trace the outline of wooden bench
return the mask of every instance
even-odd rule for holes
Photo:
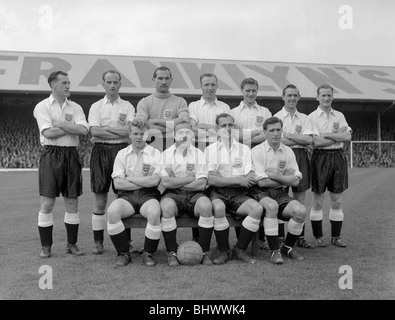
[[[129,229],[138,228],[146,228],[147,220],[139,214],[136,214],[132,216],[122,220],[126,228],[131,228]],[[194,218],[184,215],[176,218],[178,228],[187,228],[198,227],[198,219]],[[259,246],[259,230],[254,236],[250,244],[251,252],[251,256],[256,256],[258,252]],[[242,219],[238,220],[233,218],[230,214],[227,214],[227,219],[229,223],[230,227],[242,227]]]

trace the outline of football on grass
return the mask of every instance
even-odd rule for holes
[[[201,247],[197,242],[193,241],[186,241],[181,244],[178,248],[177,253],[177,257],[179,261],[182,265],[195,265],[200,263],[203,257],[203,251]]]

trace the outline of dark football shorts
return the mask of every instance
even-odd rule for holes
[[[302,174],[302,178],[299,183],[300,184],[296,187],[292,187],[292,191],[295,192],[300,192],[308,190],[310,188],[311,172],[310,161],[308,157],[307,151],[303,148],[291,148],[294,152],[299,169],[299,170]]]
[[[229,212],[233,217],[237,219],[244,218],[236,214],[236,213],[240,206],[248,200],[253,199],[249,195],[249,191],[248,188],[239,187],[241,188],[223,187],[219,188],[215,187],[209,187],[206,192],[208,196],[212,201],[216,199],[222,200],[226,207],[226,212]]]
[[[196,203],[200,197],[207,197],[204,193],[199,191],[197,192],[189,192],[185,190],[175,189],[166,189],[162,195],[161,200],[166,199],[164,198],[169,198],[174,200],[178,208],[178,212],[177,216],[181,216],[185,213],[189,216],[195,217],[194,212]]]
[[[99,143],[95,143],[92,150],[90,162],[90,167],[91,189],[93,193],[108,193],[109,191],[110,185],[112,185],[112,190],[117,194],[111,175],[113,171],[113,166],[115,158],[118,152],[122,149],[127,147],[129,145],[126,143],[115,144]]]
[[[39,167],[39,195],[54,198],[62,194],[63,197],[72,198],[76,198],[82,194],[82,165],[80,157],[76,147],[45,146],[40,156]]]
[[[333,193],[341,193],[348,188],[348,174],[347,161],[341,149],[328,150],[324,149],[314,149],[311,160],[311,167],[312,179],[311,183],[312,187],[312,191],[319,194],[324,193],[326,189]]]
[[[160,200],[160,193],[158,189],[156,188],[141,188],[143,189],[132,190],[134,191],[129,191],[119,190],[117,196],[118,199],[123,199],[130,203],[133,207],[134,209],[136,214],[139,214],[141,208],[144,204],[145,203],[150,200]]]
[[[250,194],[252,198],[259,202],[265,197],[269,197],[273,199],[278,203],[279,207],[278,213],[277,217],[282,220],[287,221],[290,219],[288,218],[284,218],[282,215],[284,209],[291,201],[296,199],[289,196],[288,191],[289,193],[289,187],[269,188],[262,188],[255,186],[250,189]]]

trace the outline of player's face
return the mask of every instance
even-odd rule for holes
[[[174,137],[177,146],[184,144],[189,145],[194,137],[194,134],[192,130],[191,131],[191,126],[188,124],[181,124],[176,127],[175,138]]]
[[[272,145],[279,144],[281,140],[282,132],[282,128],[281,123],[275,123],[273,124],[268,124],[266,129],[265,132],[266,138],[268,142],[269,145]]]
[[[255,104],[256,99],[258,91],[258,89],[256,85],[246,84],[241,91],[243,95],[243,100],[247,105],[251,106]]]
[[[60,98],[66,98],[70,96],[70,90],[69,92],[70,86],[70,81],[68,77],[60,74],[56,77],[58,78],[51,83],[53,83],[52,88],[53,95]]]
[[[114,73],[108,73],[105,75],[105,79],[102,85],[106,93],[106,95],[111,96],[118,96],[119,91],[121,87],[121,82],[119,79],[119,78],[118,74]]]
[[[145,139],[144,141],[146,130],[147,132],[147,128],[142,128],[142,129],[133,126],[129,135],[132,142],[132,145],[134,149],[140,149],[144,148],[145,144]]]
[[[215,97],[218,86],[217,82],[215,77],[203,77],[201,86],[203,97],[208,100],[212,100],[216,98]]]
[[[292,109],[296,109],[297,104],[300,98],[299,92],[297,89],[291,88],[289,88],[285,90],[285,94],[281,97],[284,101],[284,105],[287,110]]]
[[[161,93],[168,93],[171,85],[172,79],[170,75],[170,72],[166,70],[159,70],[158,69],[156,78],[153,78],[153,80],[155,84],[156,90]]]
[[[218,120],[217,131],[218,133],[221,138],[228,138],[231,136],[234,125],[233,119],[230,117],[223,117],[225,118],[221,118]]]
[[[333,93],[331,89],[321,88],[323,89],[320,89],[319,93],[317,96],[317,100],[321,106],[325,108],[325,107],[330,108],[333,100]]]

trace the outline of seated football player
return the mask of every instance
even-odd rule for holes
[[[176,217],[185,214],[198,218],[199,238],[198,242],[203,251],[203,257],[201,262],[204,266],[213,264],[208,253],[210,248],[210,244],[213,231],[213,219],[212,204],[209,198],[204,193],[207,183],[208,174],[205,156],[202,151],[191,144],[194,137],[191,124],[187,121],[183,121],[175,125],[175,143],[162,153],[162,158],[161,183],[165,190],[162,195],[160,203],[162,212],[161,225],[166,248],[168,252],[168,265],[172,267],[180,265],[176,254],[178,246],[176,236],[177,232]]]
[[[115,187],[118,191],[117,198],[109,206],[107,210],[107,229],[111,240],[118,254],[119,258],[116,266],[125,266],[131,262],[131,256],[129,252],[129,238],[122,220],[123,219],[138,213],[148,220],[145,231],[145,237],[143,257],[143,263],[147,266],[154,266],[156,263],[152,255],[157,249],[161,233],[161,226],[160,221],[161,211],[159,202],[160,198],[160,193],[157,187],[160,181],[160,159],[161,155],[160,151],[146,144],[145,137],[148,128],[147,121],[135,118],[129,125],[131,144],[127,147],[119,151],[115,159],[112,176]]]
[[[255,184],[254,174],[251,158],[251,151],[249,147],[236,141],[233,135],[238,133],[233,131],[234,118],[228,114],[222,113],[216,117],[216,127],[219,137],[218,141],[208,146],[205,150],[205,154],[207,161],[209,174],[208,179],[209,189],[206,191],[213,204],[214,216],[214,231],[218,245],[219,253],[218,257],[213,260],[213,264],[224,264],[230,259],[236,259],[248,263],[256,263],[256,260],[249,257],[245,251],[255,234],[258,230],[263,212],[263,206],[249,196],[249,188]],[[238,240],[232,251],[230,251],[229,238],[229,223],[226,217],[226,212],[232,213],[236,219],[243,219]]]

